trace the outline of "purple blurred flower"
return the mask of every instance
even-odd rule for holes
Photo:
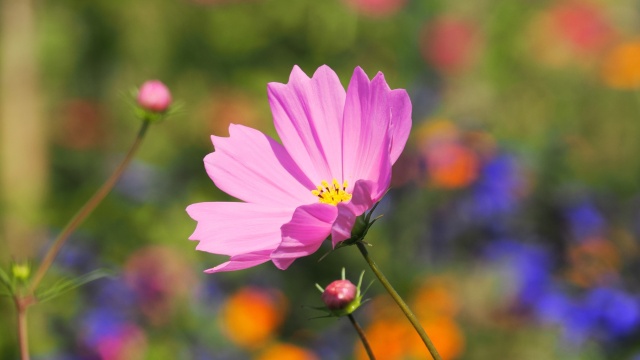
[[[593,312],[598,314],[598,318],[602,328],[603,335],[607,338],[614,338],[627,335],[637,329],[640,324],[640,303],[637,297],[630,295],[622,290],[613,288],[602,287],[591,290],[587,295],[585,300],[586,304]]]
[[[483,210],[490,214],[499,214],[509,212],[515,208],[518,196],[518,190],[521,186],[523,181],[519,172],[519,167],[515,158],[509,155],[499,155],[487,163],[481,170],[480,178],[476,183],[473,188],[475,200],[479,206],[478,210]]]
[[[628,294],[619,289],[602,287],[594,289],[580,297],[567,295],[560,289],[555,289],[547,293],[536,302],[536,314],[543,323],[559,326],[562,330],[565,341],[570,345],[579,346],[589,339],[597,339],[603,341],[610,341],[630,334],[639,329],[640,321],[640,303],[636,297]]]
[[[572,235],[576,240],[580,241],[590,237],[601,236],[606,224],[605,220],[600,212],[590,201],[584,201],[584,202],[571,206],[565,210],[565,214]]]
[[[548,251],[542,247],[530,244],[526,244],[511,240],[497,240],[488,245],[485,250],[485,258],[493,262],[496,262],[501,265],[504,272],[510,279],[518,302],[523,305],[530,306],[536,303],[548,290],[552,283],[551,270],[551,257]]]

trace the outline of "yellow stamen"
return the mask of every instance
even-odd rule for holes
[[[313,195],[318,197],[320,202],[323,203],[334,205],[334,206],[341,202],[349,201],[353,196],[345,191],[348,186],[347,180],[343,182],[342,187],[335,178],[332,182],[331,186],[326,180],[321,181],[321,185],[317,185],[317,190],[313,190],[311,191]]]

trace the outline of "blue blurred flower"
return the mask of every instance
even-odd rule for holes
[[[590,338],[597,323],[597,314],[588,307],[565,294],[561,289],[554,289],[541,297],[535,305],[536,314],[537,314],[542,323],[557,326],[561,330],[565,343],[578,347]]]
[[[534,304],[545,294],[552,283],[551,272],[552,259],[548,251],[544,248],[540,246],[505,239],[494,241],[485,248],[485,258],[491,261],[502,265],[505,273],[511,280],[519,303],[528,306]]]
[[[602,328],[602,332],[605,338],[615,338],[627,335],[636,330],[640,324],[640,303],[637,297],[630,295],[622,290],[613,288],[602,287],[591,290],[587,295],[585,302],[588,307],[594,312],[598,314],[598,319]]]
[[[583,201],[566,208],[564,212],[567,219],[569,228],[574,239],[580,241],[590,237],[602,235],[606,223],[604,218],[598,209],[589,201]]]
[[[562,331],[565,342],[574,346],[579,346],[588,340],[611,341],[630,334],[638,329],[640,324],[640,303],[637,298],[624,292],[619,289],[602,287],[594,289],[580,296],[569,296],[561,289],[554,289],[540,298],[535,307],[536,314],[542,322],[560,327]]]
[[[97,347],[104,338],[112,337],[116,337],[122,329],[128,318],[123,314],[113,309],[105,308],[95,308],[86,313],[83,317],[81,323],[82,330],[81,334],[84,340],[89,346],[93,348]]]
[[[491,159],[481,167],[478,179],[470,188],[469,196],[462,201],[460,210],[463,217],[477,223],[481,223],[500,230],[501,224],[500,220],[506,216],[511,217],[518,209],[520,205],[521,191],[523,187],[524,181],[515,157],[507,154],[500,154]]]

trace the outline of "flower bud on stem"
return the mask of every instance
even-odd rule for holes
[[[116,184],[133,158],[143,139],[153,118],[146,116],[142,118],[142,125],[131,147],[122,161],[112,174],[96,192],[80,209],[71,219],[52,243],[38,267],[32,279],[27,282],[30,274],[29,268],[24,266],[14,266],[12,270],[13,276],[21,282],[23,286],[13,291],[13,297],[17,312],[18,339],[20,348],[21,360],[29,360],[27,325],[27,311],[30,306],[38,302],[38,298],[36,292],[41,282],[68,238],[102,201]],[[137,99],[141,108],[151,112],[165,113],[171,102],[171,96],[165,85],[159,82],[148,82],[143,85]]]
[[[321,297],[327,309],[317,308],[320,310],[325,310],[330,314],[327,316],[334,316],[336,317],[347,316],[357,332],[368,355],[370,360],[375,360],[373,352],[366,337],[364,332],[352,314],[359,306],[367,300],[362,301],[364,294],[368,288],[362,292],[361,287],[364,274],[364,270],[360,276],[359,281],[357,286],[345,278],[345,270],[343,267],[342,272],[342,279],[331,282],[324,290],[320,285],[316,284],[316,286],[322,293]]]

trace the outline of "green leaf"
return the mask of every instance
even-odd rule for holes
[[[11,296],[15,291],[13,284],[8,274],[0,267],[0,282],[4,284],[6,287],[8,292],[8,296]],[[0,294],[4,295],[4,291]]]
[[[79,277],[71,279],[62,279],[49,288],[37,293],[36,297],[40,303],[54,298],[88,283],[105,277],[111,277],[113,274],[105,269],[97,269]]]

